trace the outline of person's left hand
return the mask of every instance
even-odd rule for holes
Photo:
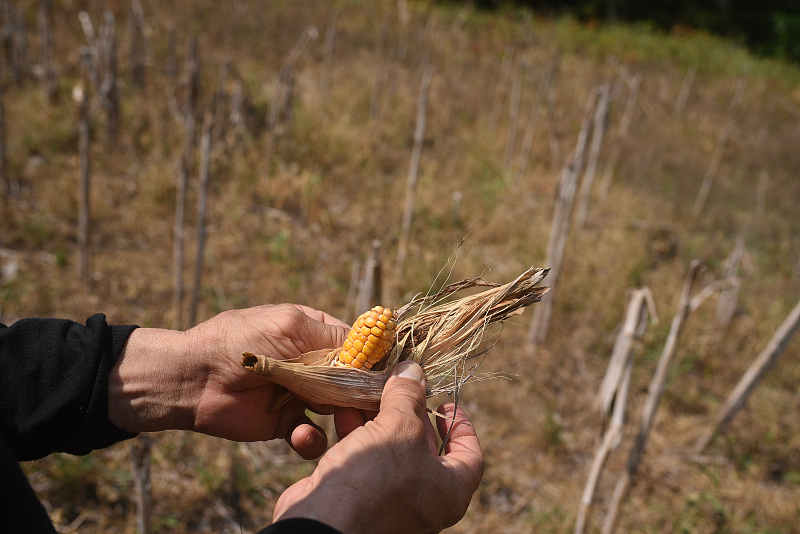
[[[250,441],[283,438],[304,458],[315,458],[323,453],[327,445],[326,435],[305,416],[306,404],[295,398],[270,413],[269,408],[282,390],[263,377],[247,372],[241,365],[242,352],[249,351],[278,359],[291,359],[309,351],[342,346],[349,326],[323,312],[303,306],[285,304],[264,306],[224,312],[186,332],[141,328],[133,331],[124,350],[109,376],[109,417],[117,426],[136,432],[182,428],[239,441]]]

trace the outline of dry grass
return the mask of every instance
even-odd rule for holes
[[[144,2],[156,53],[144,94],[124,85],[120,142],[114,151],[102,153],[102,116],[97,119],[93,149],[94,285],[88,293],[77,281],[77,140],[75,110],[68,97],[77,73],[60,78],[61,104],[48,106],[34,83],[14,88],[3,73],[9,168],[23,188],[0,218],[0,263],[19,267],[0,281],[0,316],[5,323],[27,316],[60,316],[80,321],[100,310],[113,322],[170,326],[172,217],[181,130],[167,110],[164,69],[169,25],[175,23],[180,60],[190,31],[199,33],[205,107],[222,61],[230,58],[245,87],[248,134],[238,146],[220,145],[213,155],[206,257],[199,316],[205,319],[225,309],[269,302],[297,301],[343,316],[352,260],[366,257],[371,239],[383,239],[386,292],[398,304],[427,289],[459,241],[470,232],[450,279],[478,276],[503,284],[543,260],[558,173],[575,142],[586,97],[598,82],[619,83],[619,68],[643,77],[639,101],[605,204],[593,197],[585,230],[571,234],[557,288],[548,342],[534,355],[524,349],[530,313],[510,320],[481,370],[517,376],[467,385],[460,394],[484,444],[488,469],[468,515],[452,532],[570,532],[600,427],[591,406],[623,315],[626,289],[649,285],[662,320],[637,347],[625,437],[600,482],[594,525],[599,525],[617,474],[623,467],[690,259],[707,261],[706,281],[718,276],[738,234],[744,234],[754,270],[744,278],[737,315],[726,332],[715,327],[713,298],[688,318],[646,452],[620,521],[620,531],[741,532],[798,532],[800,495],[799,350],[795,339],[723,437],[718,438],[700,463],[684,457],[721,402],[797,300],[800,289],[800,254],[798,113],[785,99],[800,101],[800,68],[755,58],[736,46],[703,35],[665,36],[640,27],[584,27],[568,19],[545,21],[522,11],[471,12],[461,28],[452,26],[460,10],[412,3],[405,60],[390,56],[378,120],[370,120],[369,107],[381,24],[393,55],[402,37],[393,4],[340,3],[328,108],[318,84],[323,74],[322,43],[331,6],[308,2],[260,3],[198,1],[179,9],[177,2]],[[314,467],[292,456],[283,444],[234,445],[203,436],[175,432],[155,435],[154,528],[158,532],[254,530],[267,522],[279,491]],[[25,466],[58,523],[68,524],[87,511],[78,532],[134,532],[135,522],[126,444],[81,459],[57,455]],[[551,111],[542,111],[526,176],[510,182],[503,177],[510,86],[496,90],[502,55],[510,44],[517,59],[531,64],[521,97],[521,129],[547,66],[559,54]],[[423,55],[435,66],[409,257],[403,279],[393,272]],[[292,122],[278,140],[275,157],[265,160],[264,124],[278,70],[305,27],[312,22],[322,34],[298,65]],[[749,76],[744,100],[704,214],[695,232],[684,228],[741,72]],[[57,3],[55,23],[58,65],[74,63],[83,38],[77,22],[78,4],[98,21],[105,2]],[[699,69],[684,114],[672,112],[687,68]],[[611,101],[608,142],[612,142],[627,93],[622,85]],[[765,215],[758,218],[755,192],[761,170],[769,171]],[[124,52],[127,2],[111,2]],[[30,49],[36,50],[33,2],[27,4]],[[502,104],[497,132],[487,128],[495,99]],[[464,196],[459,219],[452,218],[451,197],[456,190]],[[189,191],[187,221],[194,221],[195,189]],[[641,220],[661,224],[664,229],[641,229]]]

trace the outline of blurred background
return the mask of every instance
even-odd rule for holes
[[[487,472],[465,518],[448,532],[800,532],[800,342],[791,340],[800,292],[800,66],[800,7],[796,1],[674,1],[651,4],[623,0],[546,2],[288,1],[19,0],[2,4],[0,94],[0,320],[7,325],[22,317],[58,317],[81,321],[102,311],[111,323],[186,329],[226,309],[281,302],[304,303],[350,321],[376,301],[394,307],[443,284],[479,275],[506,284],[531,266],[550,267],[550,295],[503,327],[480,370],[506,376],[467,384],[458,398],[474,421],[486,455]],[[314,469],[281,443],[237,444],[184,431],[144,436],[83,457],[58,454],[23,466],[60,532],[254,532],[268,524],[279,493]],[[726,400],[763,350],[765,355],[739,411],[724,421]],[[332,431],[328,417],[311,416]]]

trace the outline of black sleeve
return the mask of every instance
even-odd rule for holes
[[[98,314],[89,318],[85,326],[71,321],[55,319],[23,319],[9,326],[0,324],[0,434],[18,460],[34,460],[55,452],[86,454],[94,449],[102,448],[136,435],[115,427],[108,419],[108,375],[135,326],[108,326],[104,315]]]
[[[15,457],[0,435],[0,515],[2,523],[2,531],[7,534],[57,534],[43,505],[38,499]]]
[[[302,518],[291,518],[279,521],[260,531],[256,534],[342,534],[337,530],[323,523],[312,519]]]

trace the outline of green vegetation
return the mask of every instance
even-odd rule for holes
[[[800,59],[800,4],[795,0],[733,0],[722,2],[695,0],[670,0],[656,3],[640,2],[633,0],[517,0],[515,4],[535,7],[539,12],[571,13],[586,22],[596,24],[598,20],[621,21],[644,24],[651,32],[657,28],[679,34],[695,34],[698,30],[710,32],[748,44],[750,48],[758,53],[783,58]],[[495,7],[503,2],[497,0],[480,0],[476,3],[482,7]]]

